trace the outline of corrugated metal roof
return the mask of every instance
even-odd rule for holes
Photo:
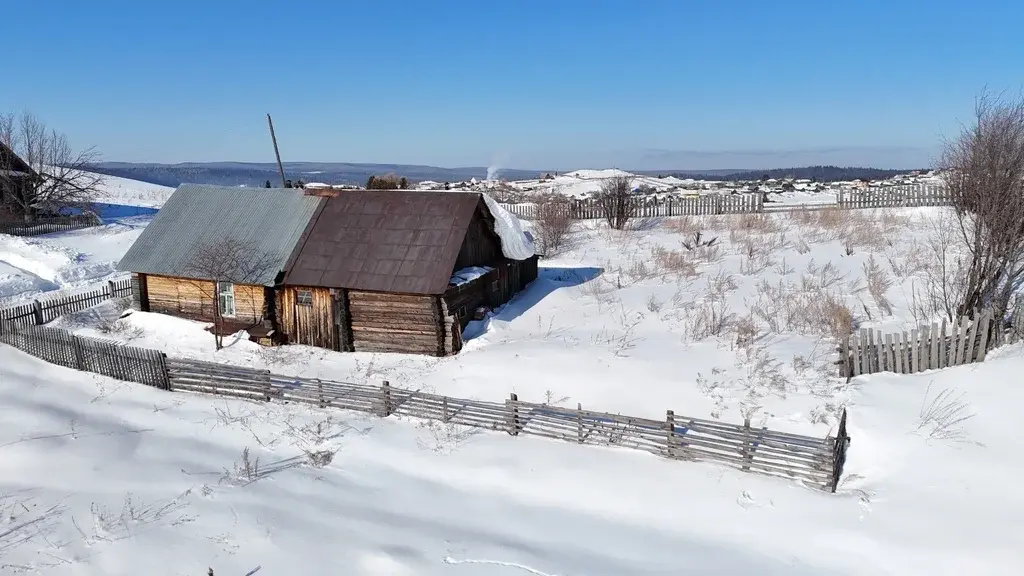
[[[178,187],[120,261],[117,268],[122,271],[189,278],[190,259],[205,245],[211,245],[226,239],[244,243],[268,265],[251,283],[272,286],[277,274],[283,269],[296,244],[323,198],[305,195],[301,189],[274,189],[250,187],[229,187],[187,184]]]
[[[470,222],[482,198],[476,193],[394,190],[349,190],[327,200],[304,234],[289,265],[285,283],[294,285],[415,294],[443,294],[446,290]]]

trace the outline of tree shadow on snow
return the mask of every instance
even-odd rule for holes
[[[491,319],[505,322],[509,322],[522,315],[556,290],[578,286],[595,279],[604,273],[604,269],[597,267],[547,267],[543,266],[538,268],[538,277],[521,292],[517,294],[507,303],[487,318],[481,321],[472,321],[463,331],[463,341],[469,341],[486,333]]]

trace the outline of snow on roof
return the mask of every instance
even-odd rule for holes
[[[507,258],[515,260],[526,260],[536,254],[532,238],[523,232],[519,218],[506,210],[491,197],[487,194],[481,194],[495,221],[495,232],[499,236],[503,254]]]

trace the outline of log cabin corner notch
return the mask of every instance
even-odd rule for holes
[[[325,199],[311,219],[286,267],[287,271],[278,299],[278,323],[288,342],[344,351],[400,352],[441,356],[457,353],[462,348],[461,332],[479,307],[495,308],[507,302],[537,277],[537,259],[518,226],[518,221],[504,212],[498,221],[492,211],[505,211],[481,194],[469,192],[387,191],[349,190]],[[517,236],[518,248],[503,244],[502,237]]]
[[[300,189],[274,189],[181,184],[117,265],[118,270],[132,273],[133,308],[141,311],[162,313],[202,321],[213,321],[215,301],[223,312],[222,328],[233,331],[246,328],[253,339],[275,336],[277,318],[275,293],[288,258],[322,199],[306,195]],[[238,278],[232,278],[229,269],[215,281],[201,272],[203,266],[195,266],[197,256],[215,246],[231,246],[234,253],[229,258],[237,260]]]

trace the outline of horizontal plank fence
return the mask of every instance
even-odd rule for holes
[[[173,391],[207,394],[251,400],[301,403],[316,407],[352,410],[384,417],[399,416],[437,421],[447,424],[507,433],[513,436],[535,436],[575,443],[637,449],[671,459],[712,462],[741,470],[795,480],[818,490],[836,491],[849,440],[845,435],[845,412],[839,436],[822,438],[785,433],[752,426],[749,420],[740,425],[675,415],[670,409],[663,421],[587,410],[566,408],[522,401],[513,393],[506,402],[492,402],[452,397],[391,387],[388,381],[379,386],[279,375],[269,371],[187,359],[167,358],[163,353],[75,335],[58,328],[32,326],[17,328],[0,336],[0,340],[48,362]]]
[[[917,207],[928,206],[948,206],[951,200],[946,187],[927,185],[914,185],[858,190],[838,190],[835,202],[813,202],[801,203],[773,202],[766,204],[762,193],[710,194],[661,198],[635,198],[637,218],[772,212],[785,212],[805,210],[877,208]],[[592,198],[568,200],[565,204],[571,218],[579,220],[604,219],[604,213],[598,200]],[[537,218],[538,205],[534,203],[501,203],[502,207],[518,217],[527,220]]]
[[[37,217],[32,222],[16,221],[0,221],[0,234],[5,234],[19,236],[33,236],[51,233],[82,229],[100,225],[102,220],[91,214],[74,215],[47,217]]]
[[[1018,308],[1014,314],[1017,319],[1007,324],[995,321],[991,311],[986,310],[977,312],[971,317],[962,317],[956,323],[941,322],[901,332],[883,334],[881,331],[865,329],[847,337],[840,345],[840,376],[850,377],[886,371],[907,374],[983,361],[990,350],[997,346],[1019,340],[1020,326],[1024,326],[1024,309]]]
[[[132,296],[131,278],[125,278],[109,281],[100,287],[89,291],[68,295],[63,295],[37,300],[30,303],[0,310],[0,335],[8,328],[46,324],[64,315],[81,311],[90,308],[107,300]]]

